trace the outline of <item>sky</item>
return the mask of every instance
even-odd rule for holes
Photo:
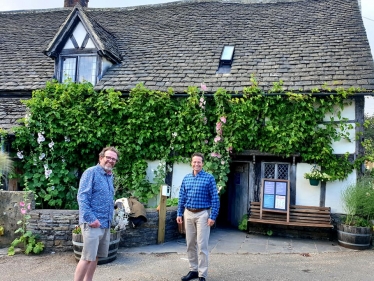
[[[19,10],[38,9],[59,8],[63,7],[64,0],[0,0],[0,11]],[[89,0],[88,7],[94,8],[117,7],[123,7],[154,4],[172,2],[177,0]],[[374,0],[361,0],[361,6],[362,16],[371,49],[372,54],[374,58]],[[368,114],[374,114],[374,98],[372,98],[366,107],[365,111],[369,110]]]

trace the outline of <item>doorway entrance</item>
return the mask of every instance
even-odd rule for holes
[[[248,213],[249,204],[250,200],[249,179],[250,162],[233,162],[230,167],[230,171],[229,178],[227,184],[225,193],[221,195],[220,201],[221,205],[219,214],[217,220],[217,226],[222,227],[232,227],[237,228],[243,217],[245,215]]]

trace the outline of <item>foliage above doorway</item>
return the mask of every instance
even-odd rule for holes
[[[262,151],[285,157],[299,153],[305,162],[318,163],[333,180],[341,180],[347,177],[359,160],[354,163],[350,162],[347,155],[338,158],[333,154],[332,143],[341,139],[350,139],[348,130],[352,128],[352,124],[345,123],[346,119],[341,117],[340,111],[351,102],[349,98],[357,89],[323,89],[327,91],[331,91],[331,95],[317,97],[311,94],[288,92],[282,91],[282,81],[275,83],[273,88],[266,94],[261,90],[255,78],[251,77],[252,86],[244,89],[242,95],[232,95],[223,89],[219,89],[212,95],[206,95],[206,86],[190,87],[186,90],[188,98],[175,95],[171,89],[166,92],[152,91],[139,84],[130,92],[129,97],[123,97],[121,93],[110,89],[97,93],[89,83],[76,84],[72,83],[60,84],[55,81],[48,82],[45,89],[34,91],[31,99],[24,102],[30,112],[22,121],[22,125],[13,129],[16,137],[13,143],[19,159],[17,165],[22,174],[22,182],[37,195],[36,202],[40,208],[77,208],[76,197],[79,177],[86,168],[96,164],[100,150],[107,145],[115,145],[121,152],[120,160],[116,167],[116,188],[118,197],[136,196],[143,202],[157,194],[166,174],[171,168],[169,163],[180,162],[188,163],[193,152],[203,152],[206,156],[205,169],[214,174],[220,193],[224,192],[229,170],[230,155],[233,151],[237,153],[247,149]],[[156,177],[153,185],[146,178],[147,160],[161,160],[160,168],[155,171]],[[332,114],[331,122],[322,122],[327,113]]]

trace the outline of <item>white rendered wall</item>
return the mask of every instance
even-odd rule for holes
[[[330,121],[332,116],[334,119],[334,121],[339,121],[339,119],[337,114],[340,110],[342,118],[347,118],[350,120],[355,120],[355,103],[354,99],[351,103],[351,105],[346,105],[342,111],[339,107],[340,106],[335,106],[334,109],[334,114],[328,113],[325,116],[324,121]]]
[[[305,163],[298,163],[296,171],[296,205],[319,206],[320,201],[321,183],[317,186],[312,186],[309,184],[309,180],[304,178],[304,173],[309,172],[313,166],[309,164]],[[351,184],[356,182],[357,176],[356,171],[353,171],[345,180],[341,181],[326,181],[325,207],[330,207],[332,213],[344,213],[344,211],[341,199],[341,192]]]
[[[317,186],[312,186],[309,184],[309,180],[304,178],[304,174],[311,171],[313,165],[305,163],[298,163],[296,169],[296,205],[319,206],[320,200],[320,184]]]
[[[102,70],[101,75],[103,76],[106,72],[113,64],[109,61],[103,57],[102,60]]]
[[[346,131],[350,134],[349,135],[350,141],[343,139],[339,141],[335,142],[332,143],[333,153],[336,154],[344,154],[348,152],[353,155],[356,151],[355,138],[356,134],[355,131],[355,127],[356,127],[354,123],[351,123],[353,127],[354,128]],[[352,105],[347,106],[346,105],[342,111],[338,106],[335,106],[335,114],[326,114],[324,121],[330,121],[332,116],[334,119],[334,121],[339,121],[338,117],[337,112],[341,110],[341,114],[342,118],[346,118],[349,120],[354,120],[356,119],[355,114],[355,101],[352,101]],[[340,129],[337,130],[340,131]]]
[[[179,190],[183,179],[185,175],[192,172],[192,168],[190,164],[180,163],[174,163],[173,168],[172,186],[171,189],[171,198],[179,198]]]
[[[178,198],[179,196],[179,190],[183,179],[185,175],[192,172],[192,168],[191,168],[190,164],[180,163],[174,163],[172,172],[173,174],[172,179],[171,194],[170,198]],[[154,171],[156,171],[160,161],[158,160],[155,161],[147,161],[148,165],[146,172],[147,176],[147,178],[152,184],[154,181]],[[159,195],[154,196],[156,197],[150,199],[147,204],[150,207],[154,207],[158,205],[160,201]]]
[[[325,204],[327,207],[331,207],[331,212],[334,213],[345,213],[342,203],[341,198],[341,194],[343,190],[344,190],[350,185],[355,183],[357,179],[357,175],[356,171],[354,171],[343,181],[326,182],[326,191]]]
[[[87,32],[82,23],[80,22],[79,22],[73,32],[73,35],[79,47],[81,47],[86,36]],[[73,49],[75,48],[73,44],[69,38],[66,43],[64,47],[64,49]],[[87,41],[85,48],[95,48],[95,46],[91,38]]]
[[[148,165],[147,169],[146,170],[146,176],[150,183],[154,183],[154,181],[153,181],[155,176],[154,172],[156,171],[158,166],[160,163],[159,159],[155,161],[147,161]],[[159,195],[156,195],[156,196],[148,200],[147,205],[149,207],[155,207],[159,204],[160,200]]]

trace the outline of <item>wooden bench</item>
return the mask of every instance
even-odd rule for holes
[[[262,208],[262,217],[260,220],[260,202],[251,202],[251,204],[248,222],[269,224],[286,225],[293,226],[310,227],[327,228],[331,229],[334,227],[332,221],[331,216],[330,207],[320,207],[310,206],[294,205],[290,205],[289,214],[289,220],[287,223],[287,217],[285,213],[279,213],[267,211]]]

